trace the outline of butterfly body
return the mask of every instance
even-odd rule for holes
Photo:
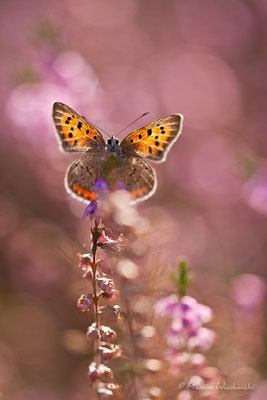
[[[181,114],[173,114],[135,131],[126,136],[121,143],[115,136],[111,136],[106,142],[100,132],[84,118],[62,103],[56,102],[53,106],[53,117],[61,149],[67,152],[82,152],[82,156],[72,163],[68,169],[65,179],[65,185],[68,192],[78,199],[87,202],[95,200],[97,196],[94,190],[94,181],[100,177],[104,178],[111,189],[115,188],[118,182],[122,182],[130,193],[133,203],[151,197],[157,186],[157,180],[155,171],[145,160],[145,158],[157,162],[164,162],[168,152],[181,133],[183,118]]]
[[[106,145],[105,158],[108,158],[109,155],[112,154],[116,155],[119,159],[120,158],[122,157],[122,151],[120,146],[119,141],[115,136],[111,136],[109,140],[108,138]]]

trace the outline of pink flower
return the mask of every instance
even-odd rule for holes
[[[172,316],[174,312],[175,309],[177,308],[178,298],[176,295],[170,295],[170,296],[162,298],[155,303],[155,313],[161,316]]]
[[[209,322],[212,318],[212,311],[209,307],[199,303],[193,298],[189,296],[184,296],[179,301],[176,295],[171,295],[160,300],[155,304],[156,313],[163,315],[167,315],[172,318],[172,322],[167,334],[167,342],[170,348],[180,351],[184,348],[192,348],[198,346],[203,351],[208,350],[213,343],[215,335],[213,331],[202,327],[203,324]]]
[[[197,347],[202,351],[206,351],[210,348],[214,341],[215,337],[215,333],[211,329],[203,328],[205,327],[200,327],[196,332],[196,334],[189,338],[188,341],[188,348],[193,348]]]
[[[78,267],[82,268],[82,270],[86,271],[90,267],[91,267],[92,260],[91,258],[91,254],[87,253],[88,254],[80,254],[80,253],[78,254],[79,260]]]
[[[112,300],[113,299],[114,299],[119,292],[115,289],[114,281],[110,278],[99,278],[98,281],[98,286],[102,289],[105,294],[105,297],[107,297]]]
[[[121,235],[117,238],[115,239],[111,236],[107,230],[105,231],[103,228],[101,235],[98,240],[98,244],[101,248],[103,250],[106,252],[110,252],[108,251],[114,252],[118,252],[120,251],[122,247],[121,247],[123,240]]]
[[[90,294],[82,294],[78,300],[77,305],[83,312],[88,311],[91,307],[93,303],[92,300],[92,295]]]

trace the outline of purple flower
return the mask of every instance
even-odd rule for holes
[[[94,218],[98,215],[102,214],[100,209],[101,207],[101,203],[109,191],[108,186],[106,182],[103,178],[97,178],[94,184],[94,189],[97,194],[97,200],[94,200],[89,203],[85,209],[82,216],[82,220],[83,220],[88,217],[92,220]]]
[[[91,221],[94,217],[97,209],[97,202],[94,200],[90,202],[85,209],[82,215],[82,220],[85,220],[86,217],[89,217]]]
[[[96,328],[96,323],[93,323],[92,325],[88,327],[87,334],[87,338],[92,340],[96,340],[96,339],[100,338],[100,330]]]
[[[103,178],[99,178],[95,180],[94,188],[96,192],[103,191],[108,191],[108,186],[106,182]]]
[[[167,297],[165,297],[157,301],[155,305],[155,313],[161,316],[172,316],[174,312],[174,311],[177,307],[178,301],[178,297],[175,295],[171,295]]]
[[[172,318],[172,322],[167,334],[167,342],[170,348],[176,349],[176,351],[181,351],[182,348],[192,348],[198,346],[203,351],[207,350],[211,345],[214,339],[215,335],[213,331],[202,327],[203,324],[209,322],[212,318],[212,311],[209,307],[199,303],[193,298],[189,296],[184,296],[179,301],[176,295],[171,295],[160,300],[155,304],[156,313],[160,315],[170,316]]]
[[[211,329],[203,328],[205,327],[200,327],[193,336],[188,339],[188,348],[192,349],[193,348],[197,347],[202,351],[206,351],[210,348],[214,341],[215,337],[215,333]]]
[[[84,311],[89,311],[93,303],[92,302],[92,295],[90,294],[84,294],[82,295],[81,295],[77,302],[77,306],[82,310],[80,311],[86,312]]]
[[[184,312],[194,309],[198,303],[197,303],[196,299],[193,298],[189,296],[185,296],[181,298],[179,303],[181,308],[183,311]]]
[[[102,289],[106,296],[107,297],[111,300],[112,300],[116,297],[119,292],[115,289],[114,281],[112,279],[108,278],[102,278],[98,279],[98,286]]]

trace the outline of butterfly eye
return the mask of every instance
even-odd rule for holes
[[[107,143],[110,145],[111,145],[111,139],[108,139]]]
[[[119,140],[116,139],[116,144],[118,145],[119,144]]]

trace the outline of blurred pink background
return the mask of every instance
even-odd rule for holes
[[[213,309],[215,315],[213,327],[217,334],[217,341],[210,356],[211,364],[220,369],[222,375],[240,383],[256,383],[255,392],[233,393],[233,397],[254,400],[266,399],[266,309],[264,304],[266,283],[267,155],[266,71],[267,67],[267,5],[265,1],[173,0],[144,1],[138,0],[62,0],[58,1],[11,0],[0,2],[0,33],[2,61],[0,67],[2,123],[0,157],[1,169],[0,222],[1,250],[0,389],[5,400],[54,400],[87,398],[89,391],[86,374],[90,356],[84,334],[89,320],[76,309],[76,298],[86,286],[75,267],[77,251],[81,251],[89,236],[89,223],[80,221],[84,206],[67,195],[63,183],[65,171],[75,156],[59,152],[51,117],[52,101],[64,102],[110,133],[115,133],[144,112],[151,112],[131,128],[137,128],[171,113],[183,113],[185,120],[183,134],[171,150],[165,163],[156,167],[159,183],[156,194],[137,208],[148,218],[161,239],[159,247],[151,250],[153,262],[164,262],[168,268],[175,268],[177,258],[183,256],[187,258],[195,277],[190,293]],[[165,388],[167,400],[175,398]],[[141,257],[137,262],[142,269]]]

